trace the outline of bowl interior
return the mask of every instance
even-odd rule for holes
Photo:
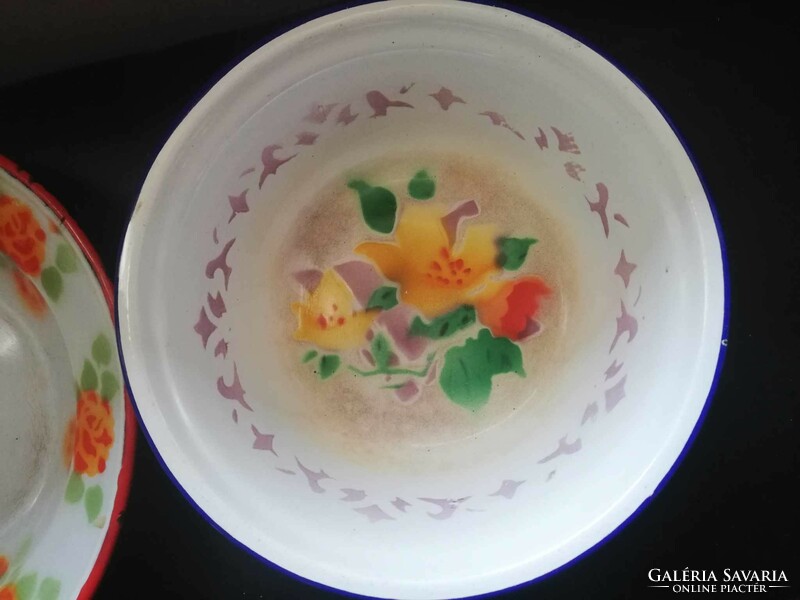
[[[227,532],[260,555],[300,575],[343,589],[376,595],[415,597],[467,595],[506,587],[548,572],[589,548],[620,524],[654,491],[685,445],[705,403],[717,361],[722,326],[723,286],[719,240],[702,186],[681,145],[658,111],[632,83],[592,51],[547,26],[496,8],[435,2],[373,5],[325,17],[281,37],[242,62],[197,105],[161,152],[143,189],[126,240],[120,275],[120,332],[130,383],[149,434],[170,471],[196,504]],[[535,336],[507,329],[514,302],[485,302],[481,290],[535,279],[548,287],[535,316]],[[396,287],[400,305],[412,312],[402,331],[418,316],[426,328],[424,352],[404,354],[385,305],[369,313],[377,287]],[[468,264],[489,274],[470,292],[433,292],[406,273],[409,268],[424,279],[443,235],[451,288]],[[332,338],[328,333],[297,333],[299,316],[332,298],[348,302],[345,318],[366,324]],[[441,317],[465,304],[476,309],[475,322],[451,335],[440,335]],[[455,379],[450,350],[463,350],[471,339],[485,354]],[[487,367],[494,376],[483,395],[463,380]],[[388,189],[398,207],[385,227],[386,212],[370,213],[370,201],[386,207]],[[448,231],[446,216],[472,202],[474,211]],[[351,271],[354,262],[371,268],[371,286]],[[501,252],[532,238],[515,262]],[[490,243],[470,245],[493,226]],[[380,337],[395,351],[381,360]],[[397,392],[413,379],[415,389],[407,398]]]
[[[23,526],[26,533],[37,530],[43,518],[50,515],[61,500],[68,474],[62,463],[62,437],[74,412],[72,403],[61,400],[72,396],[74,385],[68,351],[56,320],[46,303],[41,303],[41,310],[33,313],[27,300],[31,296],[19,294],[20,289],[30,291],[35,289],[28,276],[12,265],[9,259],[0,268],[0,378],[3,382],[3,401],[0,406],[0,478],[4,483],[0,492],[0,538],[17,536]]]

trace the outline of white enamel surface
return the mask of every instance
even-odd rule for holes
[[[29,496],[25,509],[14,514],[9,522],[0,525],[0,552],[10,563],[9,570],[0,581],[0,586],[35,573],[37,584],[47,578],[59,583],[58,600],[76,599],[92,571],[107,533],[121,468],[125,426],[125,414],[121,387],[111,402],[114,421],[114,440],[104,473],[84,478],[85,487],[100,486],[103,496],[102,508],[94,524],[88,521],[83,502],[72,504],[65,501],[65,491],[70,470],[64,467],[62,446],[68,420],[76,413],[76,383],[80,378],[84,362],[92,356],[92,344],[98,334],[104,334],[112,345],[111,361],[106,368],[121,382],[121,368],[113,342],[114,330],[107,302],[92,268],[74,239],[55,213],[29,188],[0,167],[0,194],[10,196],[30,207],[47,236],[44,266],[53,266],[58,246],[66,243],[73,249],[76,260],[76,270],[62,274],[62,293],[56,302],[48,302],[48,313],[42,318],[31,316],[19,298],[12,278],[11,261],[3,256],[7,268],[0,268],[0,318],[13,319],[18,338],[23,337],[25,355],[10,365],[0,347],[1,413],[0,433],[6,445],[8,436],[15,436],[16,424],[5,416],[18,409],[18,396],[29,398],[49,413],[43,418],[51,424],[47,444],[46,471],[35,475],[41,479],[41,493]],[[0,457],[2,472],[15,472],[18,468],[4,452]],[[37,276],[32,280],[45,299],[46,294]],[[7,340],[10,328],[0,332],[0,346]]]
[[[707,399],[719,353],[724,301],[722,262],[716,230],[700,181],[674,133],[647,98],[610,64],[574,40],[542,24],[502,10],[463,3],[406,2],[369,5],[315,20],[273,41],[242,62],[199,102],[164,147],[145,182],[126,237],[120,269],[119,308],[121,340],[132,391],[146,428],[167,468],[196,505],[224,530],[259,555],[303,577],[352,592],[385,597],[448,598],[494,591],[541,576],[586,551],[620,525],[656,488],[683,449]],[[447,455],[450,467],[416,475],[360,467],[329,453],[297,430],[268,401],[286,389],[285,374],[269,366],[274,348],[259,343],[259,328],[268,325],[260,302],[270,284],[261,268],[303,201],[328,177],[386,149],[436,146],[490,151],[540,194],[543,203],[568,226],[576,247],[582,294],[580,314],[574,315],[575,350],[544,408],[534,420],[513,419]],[[358,103],[367,90],[395,91],[411,82],[415,108],[370,120],[365,113],[348,127],[329,127],[319,140],[248,196],[251,213],[227,226],[228,196],[244,189],[243,169],[260,166],[261,148],[290,139],[312,103]],[[217,376],[231,382],[231,366],[202,347],[193,328],[206,293],[225,292],[224,330],[255,413],[238,409],[239,424],[229,418],[234,404],[216,394]],[[595,200],[598,180],[611,189],[613,212],[625,215],[630,229],[614,222],[608,240],[585,198]],[[541,151],[532,140],[538,129],[553,126],[575,134],[581,156],[561,153]],[[626,397],[610,413],[603,411],[604,373],[614,359],[625,363]],[[205,265],[234,234],[238,239],[229,256],[234,271],[228,291],[204,277]],[[638,336],[609,354],[622,299],[638,320]],[[443,84],[468,101],[444,113],[427,95]],[[450,520],[432,519],[438,508],[417,498],[467,498]],[[626,290],[613,272],[622,249],[637,266],[635,282]],[[274,435],[278,457],[252,450],[251,424]],[[326,493],[311,493],[294,459],[336,479],[322,481]],[[524,142],[475,114],[487,109],[499,112],[528,139]],[[564,437],[583,443],[580,452],[540,464]],[[379,504],[392,519],[371,523],[352,507]],[[355,506],[340,501],[342,488],[365,489],[369,499]],[[491,495],[505,479],[523,481],[512,500]],[[583,183],[565,176],[562,164],[574,159],[587,169]],[[597,420],[581,425],[582,414],[592,400],[601,407]],[[388,504],[398,496],[416,505],[403,514]],[[276,471],[275,466],[297,470],[293,478]],[[213,228],[219,227],[219,246],[210,242]]]
[[[0,480],[4,482],[0,490],[0,539],[17,536],[22,530],[26,535],[38,529],[42,520],[47,518],[62,499],[68,473],[61,465],[61,436],[75,408],[62,399],[72,397],[74,387],[69,356],[55,318],[48,312],[41,318],[33,317],[18,296],[10,269],[0,267],[0,380],[3,388],[0,410]]]

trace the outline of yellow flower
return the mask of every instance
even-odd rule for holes
[[[323,275],[317,287],[303,302],[294,302],[291,307],[292,311],[298,319],[298,326],[293,336],[297,340],[310,342],[321,348],[332,350],[343,350],[359,346],[364,342],[365,336],[372,322],[378,314],[379,310],[353,311],[353,295],[343,280],[333,269],[328,269]]]
[[[496,264],[495,227],[491,225],[477,225],[467,226],[462,240],[452,245],[441,220],[445,213],[444,206],[432,204],[419,205],[415,204],[405,207],[396,231],[397,244],[378,242],[366,242],[357,246],[355,252],[370,258],[387,278],[398,283],[401,289],[401,300],[416,307],[428,318],[443,314],[461,305],[472,303],[473,296],[489,275],[499,270]]]

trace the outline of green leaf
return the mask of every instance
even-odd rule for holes
[[[58,300],[63,290],[63,282],[62,277],[59,271],[56,267],[51,266],[44,269],[41,274],[41,279],[42,285],[46,293],[51,300],[56,301]]]
[[[413,319],[409,329],[409,334],[416,336],[427,337],[433,339],[442,339],[470,326],[476,322],[476,312],[473,306],[468,305],[464,305],[446,314],[435,318],[430,323],[426,323],[418,316]]]
[[[86,360],[84,364],[80,379],[80,386],[82,391],[93,390],[97,388],[98,380],[97,372],[90,361]]]
[[[391,345],[386,337],[383,333],[380,333],[374,337],[371,346],[371,352],[375,362],[376,370],[382,371],[388,368],[392,353]]]
[[[366,307],[367,310],[378,308],[386,310],[390,309],[398,304],[397,291],[397,287],[387,286],[382,286],[375,290],[370,297]]]
[[[499,253],[496,260],[498,266],[507,270],[511,271],[519,269],[526,260],[529,248],[539,241],[533,238],[508,238],[504,237],[498,239],[497,243],[499,248]]]
[[[112,400],[119,390],[119,385],[117,379],[114,374],[109,371],[103,371],[100,380],[100,394],[101,398],[107,401]]]
[[[419,170],[409,182],[408,187],[408,194],[413,198],[420,200],[426,200],[434,197],[436,185],[435,182],[428,174],[426,170]]]
[[[319,353],[315,350],[310,350],[303,356],[302,361],[303,363],[307,363],[314,359],[318,354]]]
[[[319,375],[322,380],[326,379],[332,376],[339,368],[341,362],[338,355],[324,355],[320,358],[319,365]]]
[[[347,366],[350,370],[358,375],[365,377],[380,375],[409,375],[415,377],[426,377],[429,372],[435,356],[435,351],[428,354],[424,367],[418,368],[411,368],[387,366],[377,367],[370,371],[366,371],[352,365]],[[389,356],[391,360],[391,352]]]
[[[495,338],[488,329],[482,329],[476,338],[470,338],[461,346],[451,348],[447,351],[440,377],[440,385],[450,400],[463,407],[474,411],[486,404],[491,394],[493,376],[506,373],[514,373],[524,377],[525,373],[522,363],[522,355],[518,346],[505,337]]]
[[[71,273],[76,271],[78,267],[78,262],[75,252],[70,245],[63,243],[58,246],[55,261],[56,265],[61,272],[66,273]]]
[[[36,589],[37,581],[38,578],[36,573],[29,573],[15,581],[16,596],[16,600],[33,600],[33,595]]]
[[[385,188],[371,186],[362,180],[351,180],[347,186],[356,191],[360,199],[362,215],[367,225],[372,229],[380,233],[388,234],[394,229],[397,207],[397,202],[393,193]]]
[[[92,355],[97,364],[106,365],[111,361],[112,355],[112,346],[107,337],[103,334],[99,334],[95,339],[92,346]]]
[[[87,489],[84,498],[84,505],[88,521],[91,523],[96,519],[100,512],[103,502],[103,493],[102,489],[98,484]]]
[[[11,267],[12,263],[11,259],[7,257],[4,253],[0,252],[0,268],[6,268]]]
[[[60,590],[60,582],[52,577],[46,577],[40,584],[36,599],[37,600],[57,600]]]
[[[381,389],[386,389],[397,390],[402,388],[408,383],[407,381],[402,383],[385,385],[381,386]]]
[[[74,504],[80,501],[84,494],[85,488],[84,482],[82,476],[78,473],[73,471],[70,475],[67,485],[65,495],[65,499],[69,504]]]

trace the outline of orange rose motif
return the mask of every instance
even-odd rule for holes
[[[45,232],[35,218],[30,207],[7,195],[0,195],[0,251],[7,255],[27,274],[36,276],[40,274],[45,255],[45,244],[46,236]]]
[[[81,391],[78,398],[74,455],[74,468],[75,472],[92,476],[104,472],[111,447],[113,446],[114,420],[109,403],[101,398],[98,392],[94,390]]]
[[[38,317],[42,316],[46,313],[47,307],[46,301],[36,287],[27,276],[18,270],[14,270],[13,276],[18,294],[31,313]]]
[[[0,600],[17,600],[16,587],[12,584],[9,584],[0,586]],[[7,573],[9,566],[9,560],[4,556],[0,554],[0,579]]]
[[[16,592],[16,587],[12,584],[0,587],[0,600],[19,600]]]

